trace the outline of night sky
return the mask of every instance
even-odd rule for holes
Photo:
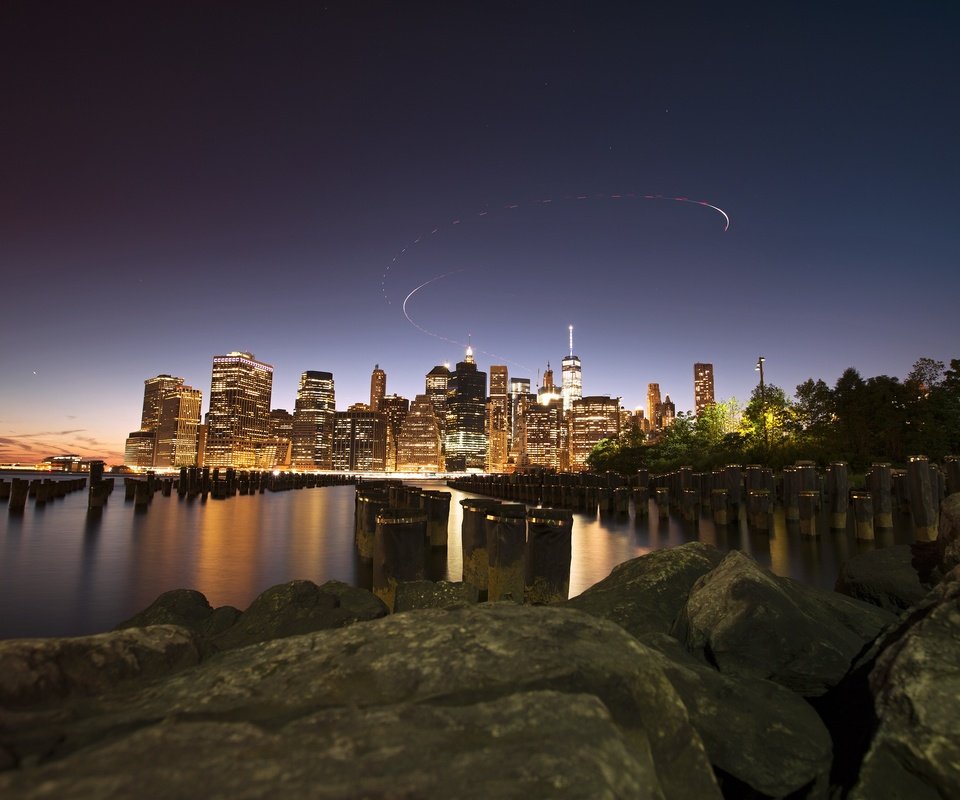
[[[182,376],[209,400],[211,357],[244,349],[275,366],[273,406],[292,410],[299,374],[308,369],[334,372],[339,410],[368,398],[370,372],[377,362],[388,374],[387,391],[414,397],[432,365],[460,360],[470,335],[482,370],[497,362],[534,381],[549,360],[558,370],[572,323],[586,394],[618,394],[629,409],[645,403],[647,382],[657,381],[681,411],[693,407],[692,363],[714,362],[718,399],[749,398],[758,354],[767,357],[765,378],[791,392],[809,376],[833,383],[846,367],[903,378],[918,357],[960,358],[956,308],[960,294],[957,145],[960,140],[960,7],[954,2],[889,3],[235,2],[45,2],[8,0],[0,5],[0,268],[2,274],[0,462],[71,452],[121,461],[124,437],[138,427],[144,379],[162,372]],[[412,289],[444,274],[411,297],[406,310],[427,335],[406,320],[400,304]],[[723,208],[732,223],[708,206],[643,196],[686,197]]]

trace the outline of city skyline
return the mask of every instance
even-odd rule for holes
[[[209,360],[215,353],[250,352],[274,366],[273,407],[290,410],[304,370],[336,375],[338,408],[369,400],[372,365],[385,369],[388,391],[415,400],[431,365],[458,362],[470,342],[482,371],[500,363],[534,383],[549,361],[560,379],[572,324],[585,396],[618,395],[627,409],[646,405],[647,384],[657,382],[680,411],[694,409],[691,364],[713,363],[716,399],[747,399],[758,378],[752,366],[764,355],[767,381],[791,394],[808,377],[834,383],[846,368],[904,378],[917,358],[957,358],[948,328],[960,284],[954,139],[960,124],[955,36],[959,12],[948,4],[904,8],[832,4],[653,7],[614,2],[583,6],[419,3],[415,8],[375,0],[369,4],[210,5],[89,8],[10,3],[0,13],[0,79],[8,112],[0,133],[0,269],[5,277],[0,390],[0,463],[71,452],[121,461],[125,437],[137,428],[143,379],[174,373],[209,399]]]

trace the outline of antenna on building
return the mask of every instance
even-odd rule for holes
[[[573,354],[573,326],[569,324],[569,354],[572,358]]]

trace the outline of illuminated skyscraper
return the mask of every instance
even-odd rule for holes
[[[269,417],[272,388],[273,369],[271,365],[257,361],[251,353],[234,351],[226,355],[214,357],[213,362],[206,448],[204,465],[215,467],[253,468],[261,465],[262,451],[269,437]]]
[[[198,435],[201,415],[202,391],[183,385],[182,380],[179,384],[167,390],[162,397],[157,432],[156,453],[153,466],[164,468],[178,468],[184,466],[193,466],[197,465]]]
[[[270,413],[270,435],[269,446],[273,451],[268,460],[272,462],[269,466],[274,467],[290,468],[292,460],[293,415],[284,409],[273,409]]]
[[[302,374],[295,402],[292,431],[292,464],[296,469],[333,469],[333,446],[335,407],[335,387],[332,373],[320,371],[307,371]]]
[[[447,364],[435,366],[426,376],[425,383],[425,394],[429,397],[437,417],[442,437],[446,422],[446,408],[447,392],[450,375],[450,371]]]
[[[486,469],[490,472],[502,472],[506,469],[509,453],[509,412],[508,389],[508,370],[506,366],[498,365],[490,365],[490,393],[487,405],[486,427],[488,447],[486,462]]]
[[[545,402],[532,403],[525,408],[524,422],[525,440],[525,466],[558,470],[561,466],[561,451],[564,438],[563,433],[563,404],[561,396],[550,395]]]
[[[543,382],[537,393],[537,402],[542,405],[546,405],[554,400],[558,399],[562,401],[562,393],[560,388],[555,385],[553,377],[554,374],[548,361],[547,367],[543,375]]]
[[[152,430],[131,432],[125,442],[124,457],[124,464],[130,468],[150,469],[153,465],[156,449],[156,431]]]
[[[354,472],[379,472],[384,470],[386,453],[387,421],[386,415],[380,412],[371,411],[365,404],[359,404],[344,412],[336,412],[335,417],[333,444],[333,469]]]
[[[431,397],[425,394],[416,396],[405,417],[398,439],[397,470],[403,472],[436,472],[441,470],[441,434]]]
[[[157,430],[160,423],[161,406],[163,398],[168,391],[184,384],[184,378],[163,374],[144,381],[144,394],[141,424],[141,431]]]
[[[710,363],[694,363],[694,386],[695,412],[698,416],[707,406],[715,404],[714,385],[714,378],[713,365]]]
[[[523,450],[523,436],[520,430],[521,404],[524,399],[530,399],[530,378],[510,378],[509,383],[509,456],[517,464],[517,455]]]
[[[386,470],[394,472],[397,468],[397,461],[398,451],[397,447],[399,435],[410,406],[409,400],[395,394],[383,398],[380,403],[380,411],[386,415],[387,421],[387,447]]]
[[[447,387],[446,412],[446,425],[444,433],[446,469],[484,469],[488,441],[485,430],[486,410],[486,373],[478,370],[473,356],[472,347],[468,347],[463,361],[457,363],[456,368],[450,375]]]
[[[650,423],[651,429],[654,431],[661,429],[661,397],[659,383],[649,383],[647,393],[647,417]]]
[[[573,354],[573,326],[569,325],[569,354],[562,359],[562,391],[564,412],[569,412],[574,401],[582,398],[582,370],[580,358]]]
[[[386,390],[386,373],[376,364],[371,376],[371,380],[370,399],[369,406],[372,411],[379,411],[381,402],[385,396]]]
[[[574,402],[571,411],[570,470],[583,470],[586,465],[586,460],[597,443],[603,439],[615,439],[619,437],[620,407],[619,398],[611,398],[607,396],[588,396]]]

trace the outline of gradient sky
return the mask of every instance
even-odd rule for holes
[[[747,398],[756,381],[755,358],[766,356],[766,378],[789,392],[808,376],[834,382],[846,367],[903,378],[918,357],[960,358],[956,305],[960,294],[957,144],[960,140],[960,7],[956,3],[328,2],[5,2],[0,5],[0,342],[0,462],[69,452],[121,461],[124,437],[138,426],[144,379],[162,372],[182,376],[209,397],[211,357],[244,349],[275,366],[273,406],[292,409],[299,374],[307,368],[334,372],[338,409],[367,398],[374,363],[387,370],[387,391],[415,396],[433,364],[460,360],[470,334],[482,369],[502,362],[533,381],[549,360],[558,368],[572,323],[586,394],[619,394],[628,408],[645,403],[646,383],[656,380],[682,411],[692,406],[692,363],[714,362],[718,398]],[[400,302],[416,285],[450,272],[414,295],[407,310],[430,337],[405,320]],[[647,194],[703,200],[726,210],[732,222],[703,205],[641,198]]]

